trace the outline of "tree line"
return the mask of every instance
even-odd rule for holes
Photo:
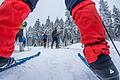
[[[54,22],[50,20],[50,19],[49,15],[47,19],[46,18],[46,23],[44,24],[41,23],[39,19],[37,19],[33,27],[30,26],[27,33],[28,33],[27,35],[28,41],[28,45],[32,46],[35,45],[39,46],[43,45],[43,37],[42,37],[45,32],[48,36],[48,41],[47,43],[49,48],[50,43],[51,45],[52,39],[52,35],[51,35],[53,30],[56,28],[57,28],[58,32],[61,32],[59,36],[59,42],[61,46],[67,46],[67,45],[80,42],[80,35],[78,30],[69,12],[69,11],[66,10],[65,14],[66,18],[65,21],[61,18],[62,19],[56,18],[56,20]],[[119,8],[118,8],[114,5],[112,10],[109,9],[109,5],[107,1],[101,0],[100,0],[99,13],[103,21],[103,22],[111,36],[114,40],[119,40],[120,42],[120,12]],[[109,40],[109,38],[107,35],[107,39]]]

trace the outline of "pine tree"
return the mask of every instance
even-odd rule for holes
[[[99,7],[100,14],[104,23],[107,28],[107,29],[109,32],[112,38],[115,38],[114,33],[114,27],[112,25],[112,20],[111,15],[112,17],[111,12],[109,9],[108,2],[103,0],[100,0],[99,4],[100,2],[100,9]]]
[[[64,26],[64,22],[62,18],[61,18],[59,22],[59,25],[63,30]]]
[[[34,26],[33,27],[33,35],[32,35],[35,40],[34,44],[39,46],[40,44],[40,42],[42,38],[41,32],[42,33],[40,28],[41,28],[40,22],[38,18]]]
[[[28,29],[28,35],[27,33],[28,41],[28,46],[32,46],[33,44],[32,45],[33,41],[33,28],[30,26]]]
[[[49,15],[48,18],[47,17],[46,22],[44,28],[44,33],[46,33],[48,37],[47,39],[49,40],[47,40],[48,44],[47,42],[49,48],[49,44],[51,41],[51,36],[53,29],[53,22],[51,21]]]
[[[54,24],[54,28],[59,26],[59,18],[57,16],[57,19],[56,19]]]
[[[61,31],[60,38],[60,42],[63,43],[64,43],[64,35],[63,37],[64,33],[63,35],[64,27],[64,22],[62,18],[61,18],[59,22],[60,30],[58,31]]]
[[[114,27],[115,38],[118,39],[120,38],[120,10],[117,8],[116,7],[114,4],[113,8],[113,12],[112,16],[114,21],[113,25]]]
[[[78,37],[80,37],[80,35],[78,35],[78,30],[72,18],[72,16],[71,16],[69,11],[67,10],[65,14],[66,18],[65,24],[64,35],[66,37],[64,37],[67,43],[66,44],[68,43],[69,45],[69,41],[71,43],[75,42],[73,41],[77,42]],[[77,41],[75,41],[75,40],[76,40]]]

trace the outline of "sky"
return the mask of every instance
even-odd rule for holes
[[[65,17],[65,9],[66,9],[65,5],[64,0],[49,0],[51,1],[47,0],[39,0],[38,4],[37,5],[35,10],[29,15],[27,19],[28,25],[29,27],[30,25],[33,26],[35,22],[39,17],[39,19],[41,23],[45,23],[45,21],[49,15],[52,22],[53,20],[54,22],[57,17],[59,18],[63,18],[64,21]],[[107,0],[109,4],[110,7],[108,8],[112,9],[112,8],[115,3],[116,7],[120,8],[120,4],[119,6],[120,2],[120,0]],[[96,7],[99,8],[99,0],[92,0],[96,2]],[[3,0],[0,0],[1,3]]]

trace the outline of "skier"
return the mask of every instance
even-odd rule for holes
[[[53,48],[54,41],[56,44],[56,48],[60,47],[59,46],[58,38],[59,34],[57,31],[57,27],[53,30],[52,35],[52,41],[51,48]]]
[[[19,42],[19,48],[20,52],[24,51],[24,49],[22,45],[23,45],[23,31],[26,26],[27,26],[27,22],[25,21],[22,25],[17,35],[15,36],[18,38]]]
[[[110,54],[109,47],[105,39],[105,30],[104,30],[100,16],[99,16],[97,11],[95,8],[95,3],[90,0],[65,0],[66,5],[68,10],[70,11],[73,18],[81,34],[82,39],[81,39],[83,44],[85,45],[84,52],[84,54],[88,62],[91,67],[100,77],[105,78],[102,80],[119,80],[119,74],[109,55]],[[19,30],[20,26],[24,20],[28,15],[35,7],[38,1],[39,0],[5,0],[3,4],[0,7],[0,68],[3,68],[10,65],[11,64],[15,63],[15,59],[10,57],[14,49],[15,36]],[[7,23],[7,24],[4,23],[8,22]]]
[[[93,1],[89,0],[65,0],[65,3],[67,8],[70,12],[81,34],[81,41],[84,45],[84,55],[87,60],[87,61],[92,69],[99,77],[103,78],[103,80],[119,80],[119,75],[118,71],[112,61],[109,55],[110,53],[108,44],[106,40],[106,38],[105,31],[103,26],[102,21],[95,7],[95,3]]]

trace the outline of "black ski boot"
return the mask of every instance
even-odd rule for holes
[[[0,57],[0,69],[5,68],[15,63],[16,62],[14,58],[10,57],[12,58],[6,58]]]
[[[89,64],[94,73],[102,80],[119,80],[119,73],[117,69],[111,59],[109,55],[106,55],[103,54],[99,55],[99,56],[97,61],[90,64]]]

